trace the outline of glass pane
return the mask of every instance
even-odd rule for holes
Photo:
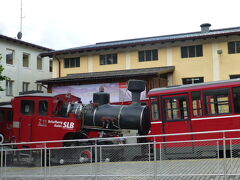
[[[48,115],[48,102],[46,101],[40,101],[39,104],[39,114],[42,115]]]
[[[156,49],[157,50],[152,50],[152,60],[158,60],[158,50]]]
[[[100,55],[100,65],[104,65],[105,63],[105,55]]]
[[[13,62],[14,52],[13,50],[7,50],[6,53],[6,64],[11,64],[12,66]]]
[[[183,58],[187,58],[188,57],[188,53],[187,49],[189,48],[186,47],[181,47],[181,57]]]
[[[7,121],[13,121],[13,111],[8,111],[7,114]]]
[[[64,66],[65,68],[69,68],[69,59],[67,58],[65,59],[64,60]]]
[[[23,67],[29,67],[29,55],[27,54],[23,54]]]
[[[200,57],[204,55],[203,54],[202,45],[197,45],[196,48],[196,57]]]
[[[145,60],[144,57],[144,51],[139,51],[138,56],[139,54],[139,62],[143,62]]]
[[[22,102],[21,100],[21,113],[25,115],[33,115],[34,113],[34,101],[27,100],[23,100]]]
[[[147,50],[146,52],[145,50],[146,56],[146,61],[151,61],[151,50]]]
[[[152,120],[159,120],[159,113],[158,98],[156,97],[152,97],[150,98],[151,106]]]
[[[235,113],[240,113],[240,87],[234,87],[233,90],[233,100]]]
[[[74,58],[70,58],[69,61],[70,59],[70,68],[72,68],[76,67],[76,62]]]
[[[188,50],[189,48],[189,57],[196,57],[195,50],[195,46],[189,46]]]
[[[38,70],[42,70],[42,62],[43,62],[41,57],[37,57],[37,68]]]
[[[236,53],[235,46],[235,42],[228,42],[228,53],[231,54]]]
[[[3,122],[4,120],[4,114],[5,114],[3,110],[1,110],[0,113],[0,122]]]
[[[80,67],[80,58],[76,58],[76,67]]]
[[[112,56],[113,60],[113,64],[117,64],[117,54],[113,54]]]
[[[236,49],[237,53],[240,53],[240,41],[237,41],[236,44],[237,51]]]

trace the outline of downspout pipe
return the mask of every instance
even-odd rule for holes
[[[58,71],[59,79],[61,76],[61,63],[60,59],[56,56],[54,56],[57,60],[58,62],[58,66],[59,64],[58,68],[59,66]]]

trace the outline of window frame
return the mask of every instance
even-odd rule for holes
[[[160,103],[159,105],[159,100],[158,96],[153,96],[149,98],[150,102],[151,112],[151,120],[154,121],[159,121],[160,119],[160,105],[159,107]],[[154,110],[156,110],[157,111],[153,111],[153,107],[152,105],[156,105],[156,109],[155,107]],[[154,115],[156,118],[153,118]]]
[[[228,42],[228,46],[227,44],[228,48],[228,54],[235,54],[240,53],[240,41],[232,41]]]
[[[51,57],[49,60],[49,72],[53,72],[53,59]]]
[[[34,115],[35,111],[35,101],[31,100],[21,100],[21,104],[20,102],[21,106],[20,111],[22,115],[26,115],[29,116]],[[25,109],[26,105],[29,105],[29,110],[30,111],[26,112],[26,107]]]
[[[14,65],[15,53],[15,51],[11,49],[6,49],[6,64],[9,65]],[[9,51],[13,52],[11,54],[11,56],[10,53],[7,52],[11,52]],[[11,61],[11,63],[8,63],[9,60]],[[9,55],[11,58],[12,59],[9,59]]]
[[[162,102],[163,116],[162,118],[164,123],[170,122],[181,121],[186,121],[190,120],[190,113],[189,102],[189,98],[188,94],[179,94],[175,95],[170,95],[162,96],[161,100]],[[172,100],[174,99],[178,99],[176,100],[185,99],[186,107],[181,106],[183,107],[177,108],[179,107],[173,107],[172,103],[170,104],[170,108],[166,108],[166,100]],[[183,114],[183,118],[173,118],[174,114],[174,110],[178,110],[177,114],[178,113],[180,112],[181,114],[180,116],[182,117]],[[168,110],[171,110],[171,119],[167,119],[167,116]],[[187,115],[185,116],[184,112],[187,112]],[[176,101],[178,106],[178,102],[180,101]],[[185,118],[186,116],[188,118]],[[181,104],[183,105],[183,103]]]
[[[80,67],[80,57],[72,57],[68,58],[64,58],[64,68],[76,68]]]
[[[30,82],[22,82],[22,92],[28,92],[29,90]]]
[[[192,84],[203,83],[204,81],[204,77],[189,77],[190,78],[182,78],[182,83],[183,85]],[[184,81],[188,81],[186,80],[191,80],[192,83],[184,83]],[[197,78],[199,79],[199,82],[195,82],[197,81]]]
[[[41,70],[39,71],[43,70],[43,58],[41,56],[37,56],[37,70]],[[40,66],[42,67],[39,67],[39,61],[41,61]]]
[[[12,80],[6,80],[6,96],[13,96],[13,85],[14,81]]]
[[[203,91],[204,101],[205,115],[208,116],[214,116],[218,115],[231,114],[232,112],[232,104],[231,93],[231,89],[229,88],[217,88],[219,89],[215,89],[205,90]],[[228,104],[228,107],[229,111],[224,113],[218,111],[222,108],[219,107],[226,104]],[[223,97],[228,97],[228,101],[219,101],[218,98],[222,98]],[[209,113],[209,108],[211,108],[210,110],[212,111],[212,107],[213,107],[214,113],[210,112]],[[212,102],[207,99],[213,97],[213,102]],[[226,89],[226,93],[224,92]],[[220,93],[223,92],[225,93]],[[223,96],[226,95],[228,96]],[[213,106],[211,106],[212,104]]]
[[[203,45],[201,44],[198,45],[184,46],[181,47],[181,58],[187,58],[202,57],[203,55]]]
[[[109,65],[118,64],[118,54],[116,53],[112,53],[110,54],[103,54],[99,56],[99,64],[102,65]]]
[[[49,104],[47,100],[40,100],[38,104],[38,111],[39,115],[43,116],[47,116],[49,111],[48,112]],[[44,106],[41,106],[45,104],[46,105],[45,109],[46,107],[46,111],[43,111],[42,108]]]
[[[138,51],[138,61],[141,62],[154,61],[158,61],[159,57],[158,56],[158,49],[153,49],[149,50],[146,50]]]
[[[30,54],[24,52],[22,55],[22,66],[25,68],[29,68],[30,66]]]

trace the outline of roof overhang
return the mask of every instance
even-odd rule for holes
[[[37,83],[48,84],[68,83],[71,82],[71,83],[85,81],[102,80],[111,79],[116,78],[114,79],[127,78],[132,78],[137,77],[139,78],[149,76],[158,76],[162,74],[171,73],[175,70],[175,66],[166,66],[164,67],[145,68],[137,69],[122,70],[114,71],[95,72],[89,73],[69,74],[68,76],[57,78],[46,79],[42,80],[38,80]]]
[[[98,43],[91,45],[83,46],[74,48],[70,48],[61,50],[47,52],[41,53],[41,56],[45,57],[46,56],[52,57],[62,55],[78,53],[83,53],[95,51],[114,49],[131,47],[140,46],[146,45],[149,44],[151,45],[160,43],[162,44],[170,42],[171,43],[178,41],[194,40],[201,39],[215,38],[233,35],[240,35],[240,27],[235,27],[233,28],[227,28],[223,29],[211,30],[210,31],[205,33],[199,32],[186,33],[169,35],[151,37],[132,39],[108,42]]]
[[[52,53],[53,49],[48,48],[34,44],[28,42],[13,38],[6,36],[0,34],[0,39],[4,39],[3,40],[18,44],[26,46],[33,48],[34,48],[44,51],[51,51]]]

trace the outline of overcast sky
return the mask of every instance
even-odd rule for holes
[[[239,15],[240,0],[22,0],[23,6],[22,10],[23,14],[23,36],[22,40],[32,43],[55,49],[61,49],[93,44],[100,42],[137,38],[189,32],[199,31],[201,23],[212,23],[211,29],[216,29],[240,26]],[[21,0],[0,0],[0,34],[15,38],[20,28],[20,8]]]

